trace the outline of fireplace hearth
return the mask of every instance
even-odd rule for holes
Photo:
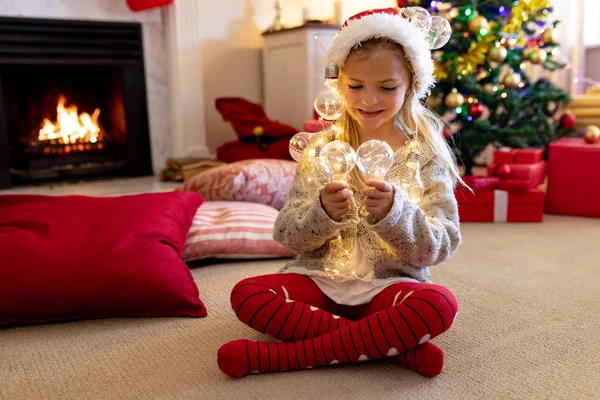
[[[140,176],[152,174],[141,25],[134,23],[9,18],[1,17],[0,22],[0,188],[64,179],[85,179],[110,176]]]

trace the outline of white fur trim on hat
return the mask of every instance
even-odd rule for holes
[[[402,45],[411,64],[414,75],[414,85],[415,91],[420,99],[424,98],[435,83],[434,72],[434,66],[431,54],[422,32],[405,18],[399,15],[395,9],[383,9],[367,12],[361,18],[360,14],[350,18],[338,32],[334,38],[328,53],[330,62],[334,62],[342,68],[346,59],[351,50],[360,43],[369,39],[380,38],[388,38]]]

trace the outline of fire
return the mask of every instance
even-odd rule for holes
[[[57,140],[63,144],[88,143],[95,143],[101,140],[102,135],[98,120],[100,113],[100,109],[95,109],[92,115],[85,113],[78,114],[77,106],[73,105],[66,107],[66,97],[60,95],[57,106],[57,120],[53,122],[46,118],[44,118],[42,127],[39,132],[38,140],[42,141],[53,140]]]

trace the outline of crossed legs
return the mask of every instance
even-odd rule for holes
[[[266,333],[284,342],[258,342],[250,340],[237,340],[226,344],[219,349],[218,360],[219,366],[223,372],[235,378],[254,372],[274,372],[291,369],[298,369],[383,358],[389,358],[423,375],[434,376],[440,373],[443,366],[443,351],[428,341],[449,328],[455,318],[457,307],[455,298],[448,290],[438,285],[417,283],[398,283],[387,288],[373,299],[371,303],[356,307],[340,306],[323,294],[315,283],[306,276],[294,274],[274,274],[246,279],[235,285],[231,295],[232,307],[241,321],[260,332]]]

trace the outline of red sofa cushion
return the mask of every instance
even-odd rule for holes
[[[215,105],[216,109],[221,115],[224,121],[230,122],[237,135],[240,140],[251,139],[258,139],[256,135],[268,138],[274,138],[291,137],[299,131],[295,128],[280,122],[269,119],[261,105],[242,98],[234,97],[216,98]]]
[[[222,162],[231,163],[244,160],[267,159],[292,160],[289,150],[289,144],[290,138],[282,138],[275,142],[263,145],[258,143],[249,143],[238,141],[227,142],[218,147],[216,151],[217,159]]]
[[[0,195],[0,325],[41,323],[88,318],[123,317],[206,316],[206,310],[199,296],[197,287],[181,256],[192,220],[197,209],[204,201],[201,195],[188,192],[171,192],[115,197],[98,198],[79,196]]]

